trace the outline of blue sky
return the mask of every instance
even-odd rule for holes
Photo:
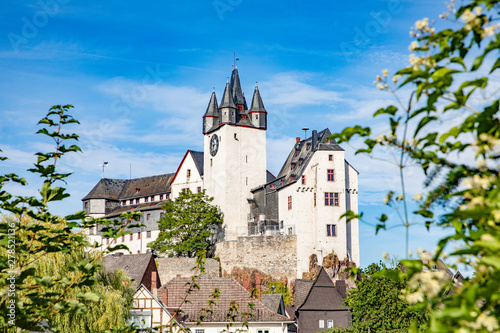
[[[302,126],[320,130],[327,127],[333,132],[356,124],[371,125],[381,133],[386,129],[370,117],[377,108],[393,103],[392,96],[375,88],[372,82],[383,68],[392,73],[407,65],[410,26],[423,17],[435,18],[446,9],[443,1],[259,1],[237,0],[195,1],[111,1],[43,0],[39,1],[3,0],[0,4],[0,148],[10,160],[0,164],[0,173],[14,171],[29,178],[30,187],[9,186],[10,191],[22,195],[34,195],[41,182],[24,171],[33,164],[35,152],[50,149],[51,142],[35,134],[38,122],[52,104],[75,104],[73,115],[82,122],[75,130],[80,134],[83,153],[69,158],[61,164],[62,170],[74,173],[69,180],[68,189],[72,196],[66,203],[54,205],[54,212],[65,215],[82,208],[80,199],[101,179],[100,165],[104,160],[110,162],[104,173],[110,178],[128,178],[132,164],[132,177],[174,172],[187,149],[202,150],[202,117],[214,86],[220,98],[236,52],[243,89],[249,101],[256,80],[269,115],[268,138],[268,169],[276,175],[297,136],[303,136]],[[344,145],[348,159],[360,173],[360,210],[365,212],[365,221],[372,222],[384,211],[397,225],[396,213],[382,204],[387,189],[398,187],[397,170],[389,164],[354,155],[352,146]],[[404,228],[395,228],[376,236],[372,226],[360,224],[361,263],[363,267],[382,258],[382,251],[402,259],[404,255]],[[432,251],[443,231],[414,226],[410,233],[410,248],[415,251],[420,247]],[[422,176],[417,168],[409,168],[409,197],[421,190]]]

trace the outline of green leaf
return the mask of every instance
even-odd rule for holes
[[[392,116],[394,116],[397,112],[398,110],[396,106],[391,105],[386,108],[381,108],[376,111],[373,115],[373,117],[375,117],[381,114],[388,114]]]

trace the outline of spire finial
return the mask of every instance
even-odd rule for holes
[[[256,88],[258,86],[258,82],[256,80],[255,85]]]
[[[215,87],[213,87],[213,92],[215,92]]]
[[[227,77],[227,83],[229,83],[229,77]]]

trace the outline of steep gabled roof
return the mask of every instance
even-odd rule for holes
[[[297,308],[301,306],[304,302],[314,282],[313,280],[300,279],[296,279],[295,282],[294,292],[295,302],[295,308]]]
[[[190,152],[192,156],[199,173],[202,177],[204,174],[204,154],[203,152],[190,150]]]
[[[95,199],[113,199],[118,200],[120,199],[120,195],[125,185],[128,180],[103,178],[97,183],[94,187],[82,200]]]
[[[96,185],[82,200],[95,199],[101,199],[122,200],[159,194],[170,193],[170,186],[174,174],[172,173],[126,180],[122,179],[111,179],[105,178],[100,180]]]
[[[141,284],[146,273],[147,268],[151,260],[154,260],[151,253],[142,254],[124,255],[114,254],[108,255],[103,258],[103,265],[105,270],[109,272],[115,271],[120,269],[124,271],[132,280],[132,286],[135,287],[139,286]]]
[[[202,308],[207,308],[207,301],[211,299],[211,295],[216,288],[220,291],[218,302],[212,307],[213,313],[205,313],[204,322],[227,322],[227,313],[229,308],[234,304],[238,306],[238,311],[237,320],[241,320],[241,315],[245,312],[250,312],[254,314],[245,318],[249,322],[291,322],[289,318],[278,314],[269,309],[259,301],[251,298],[251,294],[242,286],[232,278],[208,277],[205,276],[195,280],[200,287],[193,290],[186,298],[187,301],[183,303],[189,283],[191,282],[191,278],[175,278],[161,287],[159,293],[160,295],[165,294],[162,290],[167,289],[167,299],[161,299],[170,308],[182,308],[181,318],[183,322],[196,322]],[[253,302],[254,308],[250,309],[248,304]]]
[[[326,272],[323,267],[322,267],[307,296],[302,305],[299,306],[296,311],[307,310],[324,311],[344,309],[342,297],[335,287],[332,281]]]
[[[306,168],[316,150],[339,151],[344,151],[344,149],[337,144],[334,140],[326,141],[331,134],[328,128],[327,128],[317,133],[317,139],[314,143],[312,136],[306,139],[300,141],[295,144],[277,177],[276,185],[278,189],[298,181]],[[283,183],[281,186],[281,179],[283,179]],[[293,176],[293,180],[291,180],[291,176]]]
[[[213,91],[211,96],[207,109],[204,115],[204,117],[219,117],[218,105],[216,96],[215,91]]]

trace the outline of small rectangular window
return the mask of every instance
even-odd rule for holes
[[[147,214],[146,218],[147,216],[146,220],[147,219],[149,222],[151,214]]]
[[[339,206],[339,193],[329,192],[325,192],[325,206]]]
[[[130,203],[131,206],[133,204],[133,200],[131,198]]]
[[[189,178],[191,175],[191,169],[188,169],[187,172],[187,177]]]
[[[328,224],[327,227],[327,237],[335,237],[336,235],[336,225],[334,225]]]
[[[319,328],[324,328],[325,326],[324,320],[319,320]]]
[[[288,210],[291,210],[292,208],[292,196],[288,196]]]
[[[327,179],[328,181],[332,181],[333,183],[334,179],[334,170],[332,169],[328,169],[327,172]]]
[[[211,168],[213,165],[213,161],[214,160],[210,159],[210,164]]]
[[[314,193],[314,207],[316,207],[317,202],[316,193]]]
[[[202,190],[202,188],[201,187],[197,187],[197,191],[199,194]]]
[[[126,241],[125,240],[125,236],[123,234],[122,236],[122,242]]]
[[[84,204],[85,208],[88,208],[88,202],[85,202]]]
[[[160,219],[164,217],[164,213],[160,213]]]
[[[164,196],[162,193],[159,197],[159,200],[163,200]]]
[[[148,199],[150,198],[146,197],[144,198],[145,202],[148,202],[150,200]]]
[[[108,201],[106,201],[106,207],[110,207],[111,203]]]
[[[133,234],[130,234],[130,241],[134,240],[133,239]]]
[[[139,204],[140,199],[138,197],[136,200],[135,198],[135,203],[138,204]]]
[[[150,238],[151,238],[151,231],[147,231],[147,236],[145,237]]]
[[[203,333],[206,331],[203,329],[195,329],[195,333]]]
[[[139,232],[138,235],[138,239],[141,239],[141,232]]]
[[[106,239],[106,244],[109,245],[109,238]]]
[[[333,155],[328,155],[328,157],[329,161],[333,161]]]
[[[302,185],[305,185],[306,184],[306,180],[305,175],[302,175]]]
[[[328,320],[327,323],[327,328],[334,328],[334,321],[332,320]]]
[[[151,202],[155,201],[154,197],[155,198],[156,197],[152,196],[150,198]]]

